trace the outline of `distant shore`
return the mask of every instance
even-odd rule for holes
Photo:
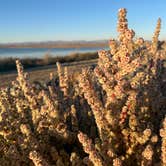
[[[109,44],[106,43],[108,42],[104,40],[100,41],[68,41],[46,42],[33,42],[17,43],[12,43],[0,44],[0,48],[83,48],[90,47],[88,48],[95,47],[105,47]]]

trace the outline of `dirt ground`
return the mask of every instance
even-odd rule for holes
[[[49,66],[41,67],[25,70],[25,72],[28,72],[30,76],[30,81],[32,82],[36,81],[43,82],[47,82],[49,80],[49,76],[51,72],[52,73],[56,76],[57,76],[57,70],[56,65],[51,65]],[[66,63],[62,64],[63,66],[67,66],[69,72],[80,72],[82,68],[87,67],[93,66],[96,65],[97,61],[97,59],[93,60],[83,61],[78,62]],[[15,80],[17,76],[17,72],[10,72],[6,73],[0,74],[0,87],[6,87],[10,85],[12,81],[14,81]]]

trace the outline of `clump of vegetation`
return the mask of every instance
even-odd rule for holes
[[[55,79],[50,73],[50,82],[48,86],[40,84],[30,84],[28,74],[24,72],[20,61],[16,61],[18,73],[17,79],[12,86],[5,89],[1,89],[0,94],[0,145],[1,149],[0,154],[0,163],[3,165],[16,165],[20,166],[24,165],[47,166],[51,165],[64,166],[70,165],[75,166],[105,166],[138,165],[145,166],[156,165],[166,166],[166,80],[165,82],[166,73],[165,60],[166,62],[166,49],[160,47],[158,39],[161,23],[159,18],[157,25],[151,44],[146,44],[142,37],[134,41],[134,31],[128,28],[128,23],[126,17],[126,9],[119,9],[118,22],[119,42],[112,39],[109,41],[110,51],[99,51],[99,57],[97,67],[89,69],[84,69],[77,78],[69,74],[67,68],[63,68],[60,63],[57,63],[58,75],[58,79]]]
[[[98,56],[97,52],[90,52],[88,53],[75,53],[65,56],[52,56],[48,54],[44,55],[43,58],[25,58],[19,59],[26,69],[31,68],[40,67],[48,65],[55,65],[57,61],[61,63],[79,62],[80,61],[86,60],[97,59],[98,57]],[[15,61],[18,59],[14,58],[0,58],[0,72],[6,72],[14,70],[16,70],[16,68]]]

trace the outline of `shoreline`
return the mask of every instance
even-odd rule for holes
[[[52,56],[48,54],[46,54],[42,57],[40,58],[14,58],[10,57],[8,58],[0,58],[0,74],[16,71],[16,67],[15,62],[17,59],[19,59],[23,65],[25,69],[29,69],[38,67],[42,67],[51,65],[55,65],[57,63],[55,62],[66,63],[76,62],[76,63],[81,61],[88,60],[97,59],[98,57],[98,53],[96,52],[87,52],[85,53],[75,53],[67,55],[61,56]]]

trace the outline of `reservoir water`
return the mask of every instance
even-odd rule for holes
[[[98,47],[96,48],[0,48],[0,58],[5,58],[9,57],[18,58],[41,58],[47,54],[51,55],[52,56],[62,56],[69,55],[75,53],[95,52],[96,52],[102,49],[104,49],[103,48]],[[105,50],[106,49],[108,48],[104,48]]]

